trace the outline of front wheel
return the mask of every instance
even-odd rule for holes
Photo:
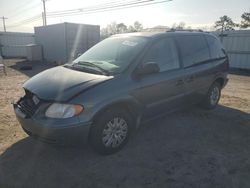
[[[221,86],[218,82],[214,82],[216,83],[213,83],[208,92],[203,102],[202,101],[202,106],[207,109],[213,109],[217,106],[220,99],[221,93]]]
[[[130,136],[132,129],[132,122],[133,122],[130,116],[126,111],[119,109],[111,109],[106,112],[102,113],[97,119],[90,132],[90,143],[92,146],[98,153],[103,154],[111,154],[116,152],[120,150],[127,142]]]

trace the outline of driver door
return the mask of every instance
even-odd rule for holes
[[[183,101],[182,102],[184,91],[183,72],[180,65],[179,58],[174,39],[169,37],[157,41],[152,45],[148,52],[143,61],[144,63],[149,62],[156,62],[161,70],[157,73],[142,76],[140,80],[140,101],[144,104],[145,108],[144,114],[145,118],[150,118],[154,116],[160,115],[168,111],[171,111],[182,105]]]

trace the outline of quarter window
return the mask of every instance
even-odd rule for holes
[[[159,65],[160,69],[160,72],[177,69],[180,67],[179,64],[178,54],[176,48],[174,40],[171,38],[165,38],[165,39],[158,41],[154,44],[152,46],[150,49],[149,53],[147,54],[145,59],[144,62],[155,62]]]
[[[219,41],[215,37],[211,36],[206,36],[207,42],[208,42],[211,56],[212,59],[221,58],[221,57],[225,57],[225,53],[223,52],[223,48]]]
[[[192,35],[188,36],[180,36],[176,37],[177,42],[180,49],[182,58],[184,65],[184,67],[188,67],[202,62],[207,60],[211,58],[210,57],[208,46],[205,37],[200,35]]]

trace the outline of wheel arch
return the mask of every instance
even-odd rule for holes
[[[225,84],[226,83],[225,78],[221,77],[217,77],[214,81],[213,83],[217,82],[218,83],[220,84],[221,88],[223,88]]]
[[[141,112],[142,108],[140,104],[134,99],[124,99],[122,100],[114,101],[105,105],[97,111],[93,117],[93,122],[95,122],[95,121],[101,114],[110,109],[118,108],[122,108],[126,110],[133,119],[135,120],[139,117],[141,116]]]

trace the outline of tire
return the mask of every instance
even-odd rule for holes
[[[221,93],[221,86],[218,82],[214,82],[209,89],[207,94],[205,98],[202,102],[202,107],[209,110],[216,108],[216,106],[217,106],[220,99]]]
[[[131,117],[125,110],[117,108],[113,108],[115,109],[110,109],[98,116],[92,127],[90,131],[89,140],[91,145],[94,150],[101,154],[106,155],[112,154],[118,151],[124,147],[128,141],[129,138],[133,129],[133,121]]]

